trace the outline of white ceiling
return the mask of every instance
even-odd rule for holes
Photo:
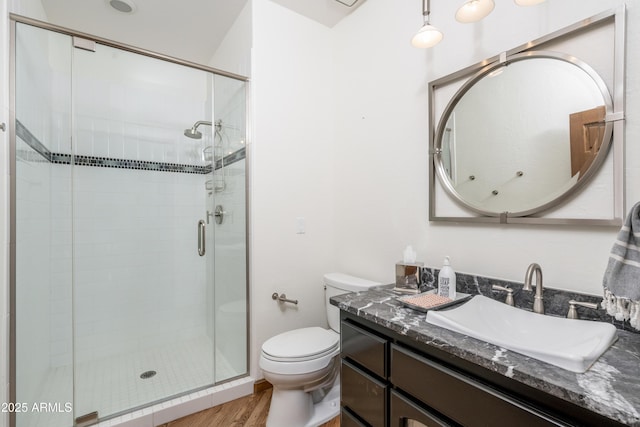
[[[316,21],[329,27],[333,27],[336,24],[343,18],[367,0],[355,0],[355,3],[350,8],[335,0],[272,0],[272,1],[300,14],[308,17]],[[354,0],[342,0],[344,3],[349,4],[354,2]]]
[[[49,22],[76,30],[156,52],[207,65],[227,32],[248,0],[133,0],[137,8],[135,12],[128,14],[117,11],[110,6],[108,0],[41,0]]]
[[[49,22],[83,32],[152,51],[202,64],[208,64],[219,45],[248,0],[133,0],[137,10],[129,14],[119,12],[110,7],[108,0],[41,0]],[[353,7],[344,6],[335,0],[271,0],[276,3],[325,25],[331,27],[366,0],[358,0]]]

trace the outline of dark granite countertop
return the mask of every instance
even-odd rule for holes
[[[572,372],[467,336],[426,323],[426,314],[404,307],[395,298],[401,295],[393,291],[391,287],[381,287],[369,291],[336,296],[331,298],[331,303],[343,310],[419,342],[432,346],[478,365],[627,425],[640,427],[640,335],[628,331],[618,330],[618,340],[595,363],[587,372],[581,374]]]

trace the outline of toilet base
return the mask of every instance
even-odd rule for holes
[[[340,412],[340,388],[339,381],[336,381],[326,394],[323,399],[314,404],[311,394],[300,390],[280,390],[274,387],[271,404],[266,425],[268,427],[316,427],[338,416]]]

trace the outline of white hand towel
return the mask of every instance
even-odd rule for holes
[[[640,330],[640,312],[638,308],[640,303],[640,201],[630,211],[621,229],[613,246],[603,280],[604,293],[603,306],[610,315],[621,321],[629,320],[632,327]]]

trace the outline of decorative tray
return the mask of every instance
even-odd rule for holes
[[[423,293],[399,297],[396,299],[405,306],[418,311],[425,312],[432,310],[437,310],[457,304],[458,304],[469,299],[474,295],[458,292],[456,294],[456,298],[452,300],[448,298],[437,295],[437,290],[434,289]]]

